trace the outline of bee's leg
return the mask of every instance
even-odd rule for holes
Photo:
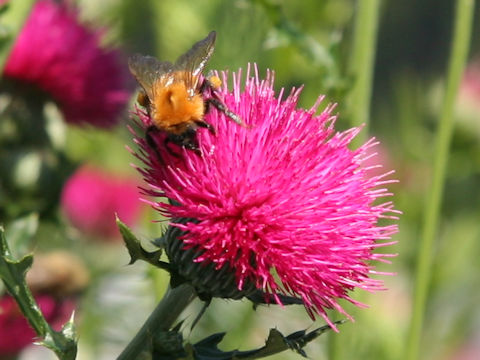
[[[169,143],[173,143],[179,145],[176,143],[178,142],[173,139],[172,139],[170,135],[166,137],[165,136],[164,142],[164,146],[170,155],[171,155],[177,158],[180,158],[180,156],[171,149],[168,145]]]
[[[209,98],[207,99],[206,100],[206,105],[207,105],[206,109],[208,112],[209,105],[212,105],[227,116],[236,123],[240,125],[245,126],[245,124],[241,118],[236,114],[228,109],[226,105],[219,100],[215,98]]]
[[[219,99],[217,95],[213,95],[216,97],[211,97],[205,100],[205,113],[207,113],[209,108],[210,104],[216,107],[220,111],[226,115],[232,120],[239,125],[246,126],[242,119],[236,114],[228,109],[228,107]],[[222,83],[220,79],[216,76],[210,73],[204,80],[200,88],[200,92],[204,92],[208,89],[215,91],[219,89]]]
[[[215,129],[212,125],[205,121],[196,121],[195,124],[200,127],[207,128],[211,134],[212,133],[214,135],[216,134],[216,130]]]
[[[147,143],[151,148],[156,150],[156,143],[151,134],[154,132],[158,132],[158,129],[154,126],[149,126],[146,130],[145,134],[145,138],[147,142]]]
[[[213,89],[213,87],[207,78],[206,77],[203,81],[203,82],[199,89],[200,93],[204,93],[207,89]]]
[[[191,150],[197,154],[197,155],[201,155],[202,154],[198,146],[199,145],[193,144],[195,143],[186,142],[184,145],[185,148]]]
[[[163,164],[164,162],[157,148],[157,144],[152,136],[152,133],[158,133],[159,130],[154,126],[152,125],[147,128],[145,134],[145,138],[148,145],[155,153],[157,157],[158,160]]]
[[[196,135],[196,123],[190,127],[188,127],[186,131],[182,134],[183,140],[183,141],[182,145],[186,148],[195,152],[196,154],[201,156],[202,154],[199,147]]]
[[[201,157],[202,153],[196,141],[192,141],[188,140],[190,141],[185,141],[183,145],[186,149],[192,150],[194,152]]]
[[[176,134],[169,134],[166,139],[166,143],[171,142],[181,147],[191,150],[200,155],[201,153],[196,140],[196,133],[194,128],[190,128],[180,135]],[[167,150],[176,157],[180,157],[178,154],[174,154],[167,145]]]

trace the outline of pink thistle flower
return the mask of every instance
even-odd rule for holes
[[[139,169],[149,186],[143,191],[146,195],[169,198],[170,203],[147,201],[170,219],[171,229],[178,229],[184,250],[195,251],[194,262],[202,266],[212,266],[217,270],[228,268],[234,274],[237,290],[244,290],[252,284],[280,304],[279,295],[300,296],[310,316],[320,315],[335,329],[325,310],[335,309],[348,316],[337,300],[344,299],[362,306],[348,294],[357,287],[371,292],[383,289],[383,281],[369,277],[375,272],[371,261],[386,261],[392,254],[375,253],[375,249],[395,243],[388,239],[397,231],[397,225],[379,225],[380,219],[397,219],[392,202],[377,201],[391,195],[383,186],[393,181],[384,179],[391,173],[375,174],[377,166],[365,165],[377,143],[372,139],[356,150],[350,150],[348,146],[361,129],[355,128],[342,132],[335,132],[333,106],[328,106],[318,115],[314,115],[323,97],[310,110],[296,109],[301,89],[294,90],[283,100],[284,90],[276,98],[273,88],[273,75],[269,72],[265,80],[260,80],[257,72],[250,78],[248,69],[245,87],[241,91],[241,74],[233,74],[233,93],[224,86],[218,93],[229,109],[240,116],[249,127],[242,127],[232,122],[221,112],[211,108],[204,119],[216,129],[216,136],[203,128],[196,133],[202,155],[170,144],[170,151],[163,146],[164,134],[149,132],[158,146],[154,150],[142,135],[134,139],[140,147],[137,155],[147,167]],[[136,113],[144,130],[153,125],[147,113],[137,108]],[[223,85],[228,83],[227,75],[223,73]]]
[[[116,225],[115,212],[127,225],[132,225],[138,220],[141,210],[141,204],[138,200],[137,183],[131,179],[108,173],[90,166],[84,166],[75,172],[65,184],[61,198],[62,207],[65,214],[75,227],[86,233],[106,239],[119,239],[119,232]]]
[[[89,124],[106,128],[116,124],[118,117],[129,99],[129,86],[128,79],[118,51],[101,49],[99,45],[101,35],[98,30],[92,31],[78,22],[78,11],[69,8],[64,4],[51,0],[39,0],[34,6],[30,15],[16,41],[5,66],[4,75],[14,81],[34,85],[58,103],[63,112],[67,122],[77,124]]]

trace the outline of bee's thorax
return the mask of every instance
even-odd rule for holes
[[[157,87],[151,106],[151,112],[152,120],[159,129],[174,133],[178,133],[179,129],[183,128],[182,123],[186,126],[198,121],[202,121],[205,110],[204,100],[201,94],[189,95],[189,90],[183,81],[178,81],[167,86]]]

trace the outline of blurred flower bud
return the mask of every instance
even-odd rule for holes
[[[108,173],[90,166],[85,166],[76,171],[65,184],[61,198],[61,202],[64,213],[74,226],[86,233],[106,240],[119,238],[119,232],[116,225],[115,218],[116,213],[127,225],[132,225],[138,220],[141,209],[137,187],[137,183],[131,179]]]

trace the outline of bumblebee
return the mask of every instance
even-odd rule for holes
[[[169,152],[168,141],[179,146],[199,152],[196,131],[200,128],[205,128],[214,134],[215,130],[212,125],[205,121],[204,117],[210,106],[214,106],[239,125],[244,125],[239,116],[229,110],[216,93],[221,84],[220,80],[217,76],[204,77],[202,73],[214,50],[216,31],[211,31],[207,37],[194,44],[191,49],[177,59],[175,63],[160,61],[153,57],[136,54],[130,58],[128,63],[130,71],[142,88],[137,98],[138,103],[146,108],[153,124],[146,132],[147,141],[149,145],[155,148],[155,142],[151,136],[151,131],[161,131],[166,133],[165,145]],[[204,95],[209,88],[211,96],[208,97]]]

